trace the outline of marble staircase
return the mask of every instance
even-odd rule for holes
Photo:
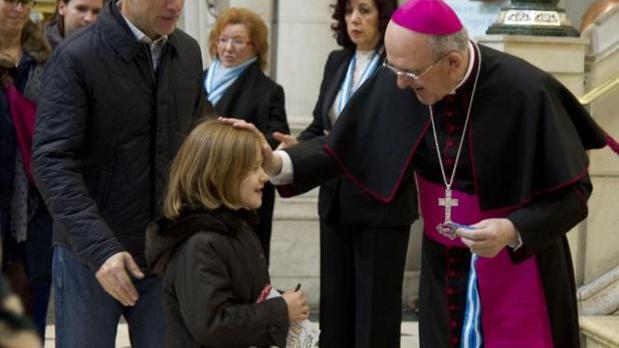
[[[590,172],[594,186],[594,192],[589,202],[590,210],[586,224],[586,234],[581,234],[578,247],[579,253],[576,265],[576,278],[581,286],[578,291],[581,333],[584,348],[612,347],[619,348],[619,236],[616,232],[619,225],[619,217],[617,213],[619,185],[619,161],[610,149],[591,152]],[[581,35],[590,40],[585,61],[586,71],[585,90],[588,91],[619,75],[619,8],[615,8],[602,16]],[[619,87],[590,104],[589,108],[594,118],[615,138],[619,137]]]

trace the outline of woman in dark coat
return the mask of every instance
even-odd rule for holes
[[[383,204],[375,200],[344,177],[333,180],[320,187],[319,202],[321,263],[320,306],[321,348],[332,347],[398,347],[400,343],[400,331],[402,296],[402,286],[410,226],[417,216],[416,193],[412,175],[408,173],[404,179],[405,183],[392,202]],[[275,135],[288,147],[300,141],[320,141],[331,129],[350,98],[361,85],[377,71],[384,59],[383,36],[387,23],[398,2],[394,0],[338,0],[334,6],[333,19],[337,20],[332,27],[337,41],[342,49],[331,52],[326,63],[319,96],[313,112],[313,122],[295,139],[289,136]],[[306,172],[315,169],[296,166],[293,171]]]
[[[171,167],[170,180],[164,206],[164,218],[150,225],[147,230],[146,255],[149,264],[154,271],[163,277],[163,298],[167,322],[167,347],[212,347],[285,346],[289,322],[307,319],[309,311],[302,291],[290,290],[281,295],[271,289],[266,259],[259,241],[253,230],[257,217],[254,211],[262,204],[262,193],[267,177],[261,166],[262,160],[260,140],[256,134],[214,121],[208,121],[197,125],[184,142]]]
[[[41,83],[41,79],[45,65],[51,53],[51,49],[45,40],[42,31],[28,19],[32,8],[32,1],[20,0],[16,1],[0,1],[0,199],[0,231],[4,255],[2,259],[3,271],[24,303],[28,314],[32,317],[43,340],[51,285],[51,252],[52,222],[49,214],[33,182],[30,167],[30,156],[37,99]]]
[[[263,72],[267,65],[268,44],[267,39],[268,30],[263,20],[253,12],[242,8],[228,8],[218,19],[209,37],[209,51],[214,60],[204,75],[204,85],[210,107],[220,116],[233,116],[253,123],[265,136],[272,148],[278,144],[272,137],[273,132],[289,133],[284,103],[284,93],[282,87],[266,76]],[[269,257],[272,220],[275,196],[273,185],[267,183],[263,192],[263,206],[258,210],[259,222],[256,230],[268,261]]]

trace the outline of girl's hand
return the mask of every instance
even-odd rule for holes
[[[293,289],[289,289],[282,295],[287,304],[289,317],[289,321],[301,321],[307,319],[309,316],[309,307],[304,292],[300,290],[296,291]]]

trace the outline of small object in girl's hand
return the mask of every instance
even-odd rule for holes
[[[296,292],[300,290],[301,286],[301,283],[298,283],[297,286],[296,286],[294,291]]]

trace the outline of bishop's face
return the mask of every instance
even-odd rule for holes
[[[429,41],[428,35],[413,32],[400,26],[394,22],[390,22],[387,28],[385,36],[385,46],[387,53],[387,66],[397,74],[397,86],[402,89],[410,88],[415,94],[420,102],[427,105],[432,105],[444,98],[458,83],[453,79],[456,75],[452,61],[458,53],[454,52],[448,52],[437,57],[433,53]]]

